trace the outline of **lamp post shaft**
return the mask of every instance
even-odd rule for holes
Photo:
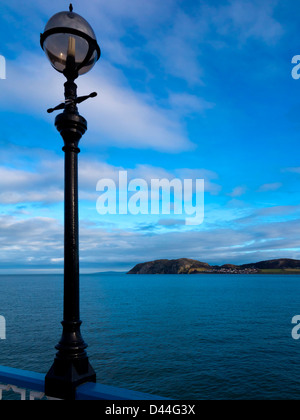
[[[65,191],[64,244],[64,320],[71,321],[78,321],[80,317],[79,284],[79,260],[78,205],[78,157],[76,148],[72,149],[69,145],[64,147],[65,157]]]
[[[79,280],[79,227],[78,204],[78,155],[80,152],[78,145],[80,139],[78,135],[74,136],[74,128],[69,127],[70,133],[61,133],[64,139],[65,165],[64,209],[64,321],[79,321],[80,317]],[[70,80],[65,83],[65,99],[67,102],[64,115],[73,114],[78,116],[78,111],[75,103],[76,97],[76,84]],[[65,127],[65,123],[61,126],[58,115],[56,122],[57,129],[60,131],[61,127]],[[80,134],[83,135],[87,127],[83,127]]]
[[[75,400],[76,387],[83,383],[96,381],[96,375],[89,363],[87,354],[85,350],[87,346],[81,335],[80,328],[81,324],[80,317],[80,296],[79,273],[79,231],[78,208],[78,155],[80,151],[78,147],[80,139],[87,129],[86,119],[79,115],[76,105],[76,84],[71,79],[65,83],[65,94],[66,104],[64,112],[56,117],[55,124],[64,141],[65,163],[65,207],[64,256],[64,314],[62,323],[63,329],[61,340],[56,347],[58,351],[52,367],[46,376],[45,385],[45,395],[70,400]]]

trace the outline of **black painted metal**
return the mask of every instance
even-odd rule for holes
[[[53,108],[49,108],[46,112],[51,113],[57,110],[64,109],[66,105],[70,102],[74,102],[76,104],[82,103],[84,101],[90,98],[93,98],[97,96],[97,94],[96,92],[92,92],[91,94],[79,97],[76,99],[69,99],[69,100],[64,102]]]
[[[61,340],[56,347],[58,351],[53,364],[45,379],[45,395],[68,400],[75,400],[76,387],[84,383],[96,381],[96,374],[90,365],[86,351],[87,346],[81,335],[79,280],[79,232],[78,209],[78,154],[80,150],[78,146],[81,138],[87,130],[87,122],[79,113],[76,105],[77,95],[77,87],[73,80],[68,80],[65,84],[65,107],[64,112],[56,117],[55,124],[64,141],[65,163],[65,213],[64,250],[64,315],[62,323],[63,329]]]

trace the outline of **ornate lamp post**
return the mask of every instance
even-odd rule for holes
[[[55,125],[64,140],[65,164],[65,206],[64,267],[64,315],[62,323],[63,328],[61,340],[56,347],[58,351],[53,364],[46,377],[45,384],[46,395],[63,399],[74,399],[77,386],[86,382],[96,382],[95,372],[89,363],[86,351],[86,345],[81,335],[80,329],[79,266],[78,204],[78,165],[79,141],[87,129],[87,121],[78,113],[77,104],[98,94],[94,93],[87,96],[77,98],[77,87],[74,81],[78,76],[88,72],[100,57],[101,53],[93,30],[86,20],[74,12],[71,4],[68,12],[61,12],[56,14],[49,20],[41,37],[41,47],[45,52],[51,64],[58,72],[63,73],[67,80],[65,84],[65,103],[47,111],[52,112],[59,109],[65,110],[55,118]]]

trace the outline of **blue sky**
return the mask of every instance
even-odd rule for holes
[[[300,81],[292,78],[292,58],[300,53],[299,31],[300,5],[290,0],[232,0],[228,1],[168,0],[119,0],[82,2],[73,0],[74,10],[88,20],[95,32],[102,50],[102,57],[90,73],[80,77],[77,82],[79,95],[97,91],[99,96],[80,105],[80,112],[88,121],[89,129],[81,141],[79,177],[80,189],[80,252],[82,272],[109,270],[127,270],[137,263],[160,258],[194,258],[214,264],[243,263],[281,257],[300,258],[300,146],[299,99]],[[47,114],[46,110],[62,101],[64,77],[52,69],[39,45],[39,35],[52,15],[68,8],[69,2],[56,0],[50,2],[40,1],[1,0],[0,9],[0,54],[5,57],[7,78],[0,81],[0,113],[1,125],[0,148],[0,272],[61,272],[63,264],[63,162],[62,141],[54,126],[54,114]],[[205,179],[205,220],[201,226],[187,227],[177,215],[100,216],[96,210],[98,180],[102,178],[116,179],[120,170],[127,171],[130,178]]]

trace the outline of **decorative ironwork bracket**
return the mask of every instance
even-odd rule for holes
[[[60,104],[53,108],[49,108],[46,112],[51,113],[55,111],[65,109],[65,107],[72,104],[75,106],[80,103],[81,103],[90,98],[93,98],[97,96],[97,94],[96,92],[92,92],[90,95],[82,96],[75,99],[68,99],[66,100]]]

